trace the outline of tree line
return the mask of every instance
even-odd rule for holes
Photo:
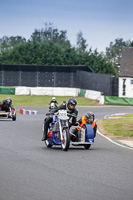
[[[21,36],[14,36],[10,37],[4,36],[0,39],[0,64],[30,64],[45,65],[49,66],[54,65],[82,65],[89,66],[97,73],[103,73],[112,74],[118,77],[118,64],[119,66],[123,46],[133,46],[133,42],[129,41],[125,41],[121,38],[117,38],[114,42],[110,42],[110,46],[106,48],[106,53],[99,53],[96,48],[93,52],[91,48],[87,49],[88,45],[86,41],[83,36],[82,32],[77,33],[77,43],[76,47],[73,47],[67,37],[67,31],[62,30],[60,31],[52,26],[54,25],[46,22],[45,28],[39,29],[35,29],[31,36],[32,37],[28,40]]]

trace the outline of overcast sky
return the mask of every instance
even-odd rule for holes
[[[106,47],[108,47],[110,42],[115,40],[117,38],[122,38],[125,40],[133,39],[133,0],[0,0],[0,39],[4,36],[16,36],[18,35],[29,39],[35,28],[39,29],[44,28],[46,22],[54,23],[53,24],[54,27],[58,28],[58,30],[67,30],[67,36],[70,41],[72,45],[76,45],[76,37],[78,32],[82,31],[84,39],[86,39],[88,44],[93,50],[97,48],[99,52],[104,51]]]

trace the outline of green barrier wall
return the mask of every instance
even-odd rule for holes
[[[0,87],[0,94],[15,94],[15,88],[10,88],[6,87],[8,88],[4,87]]]
[[[78,95],[79,96],[83,96],[84,98],[86,91],[87,90],[81,89],[80,90],[80,91]]]
[[[113,105],[127,105],[132,106],[133,104],[133,98],[128,98],[116,97],[108,96],[104,96],[104,104]]]

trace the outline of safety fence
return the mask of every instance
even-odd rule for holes
[[[87,90],[101,91],[103,95],[108,96],[118,96],[118,78],[115,78],[113,75],[109,74],[105,74],[97,73],[93,72],[93,71],[90,66],[51,66],[29,65],[1,65],[0,63],[0,86],[5,87],[23,86],[30,87],[60,87],[65,88],[63,87],[74,88],[79,88]]]

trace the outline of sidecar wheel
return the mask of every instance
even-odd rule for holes
[[[84,147],[85,149],[89,149],[91,145],[92,144],[85,144]]]
[[[16,113],[12,116],[12,120],[15,121],[16,121]]]
[[[51,148],[52,146],[53,145],[49,143],[49,140],[45,140],[45,143],[48,148]]]
[[[61,141],[61,146],[63,151],[67,151],[69,149],[70,141],[70,136],[69,129],[63,129],[62,133],[63,137],[63,141]]]

